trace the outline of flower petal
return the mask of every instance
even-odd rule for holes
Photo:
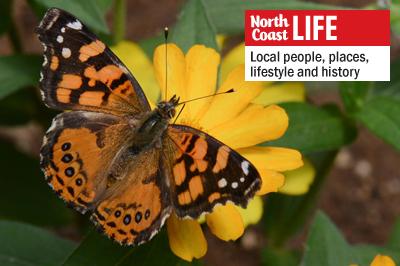
[[[186,86],[185,100],[195,99],[196,98],[213,94],[216,90],[218,68],[220,61],[220,56],[214,49],[205,47],[204,45],[195,45],[190,48],[186,56]],[[192,120],[196,121],[200,113],[204,113],[205,109],[210,103],[212,100],[212,96],[201,100],[194,101],[187,105],[181,115],[183,121]]]
[[[257,104],[266,105],[275,104],[284,102],[303,101],[305,100],[305,87],[303,83],[299,82],[285,82],[283,83],[276,83],[273,85],[266,86],[266,87],[257,98],[255,98],[252,102]]]
[[[152,65],[151,61],[140,47],[140,46],[132,42],[127,41],[123,41],[110,48],[113,49],[112,50],[135,76],[149,100],[154,103],[159,99],[160,91],[152,69]]]
[[[315,170],[311,162],[306,159],[303,159],[304,165],[297,169],[285,172],[285,182],[284,186],[279,189],[280,193],[291,195],[301,195],[307,193],[311,184],[313,183],[315,176]]]
[[[212,213],[206,215],[206,222],[212,233],[221,239],[225,241],[234,240],[238,239],[244,232],[244,226],[242,218],[239,212],[233,204],[228,203],[227,205],[223,206],[219,206],[215,207]]]
[[[161,45],[156,48],[154,52],[153,62],[154,66],[155,74],[156,78],[161,89],[161,99],[165,99],[166,73],[166,60],[167,62],[167,89],[168,89],[167,93],[168,99],[174,95],[180,96],[181,100],[186,99],[185,90],[186,65],[185,61],[185,57],[183,53],[179,47],[174,44],[167,44],[167,57],[166,59],[165,45]]]
[[[193,258],[199,258],[205,255],[207,248],[207,243],[199,223],[195,220],[186,219],[184,220],[179,219],[174,213],[167,219],[167,229],[169,240],[169,244],[171,249],[174,254],[178,256],[187,261],[192,261]]]
[[[238,150],[239,153],[255,165],[258,170],[266,169],[267,170],[282,171],[286,171],[295,169],[301,167],[303,164],[302,157],[301,153],[296,150],[287,148],[273,147],[266,147],[254,146],[252,147],[245,148]]]
[[[282,136],[288,127],[288,117],[284,109],[275,105],[264,107],[260,105],[251,104],[248,108],[235,118],[207,132],[213,136],[235,149],[239,148],[252,146],[257,144],[276,139]],[[227,112],[223,112],[224,116]]]
[[[262,216],[263,210],[263,202],[261,198],[257,196],[255,197],[249,201],[247,208],[244,208],[237,206],[236,207],[240,213],[241,214],[244,225],[246,227],[251,224],[257,224],[260,220]]]
[[[396,266],[396,265],[392,258],[388,256],[377,254],[371,263],[370,266]]]
[[[221,80],[225,80],[230,72],[237,66],[245,63],[245,47],[244,43],[241,43],[230,50],[225,56],[222,61],[221,66]]]
[[[272,170],[264,169],[258,169],[261,177],[262,179],[262,184],[260,190],[255,194],[260,195],[264,195],[268,193],[274,192],[278,192],[279,188],[280,188],[284,185],[285,181],[285,176],[282,174],[278,172]]]
[[[221,124],[234,118],[246,108],[251,101],[261,93],[262,87],[262,82],[248,82],[244,81],[244,65],[240,65],[232,71],[217,92],[224,92],[234,88],[235,92],[213,97],[212,102],[205,113],[200,120],[200,126],[205,129],[211,129]]]

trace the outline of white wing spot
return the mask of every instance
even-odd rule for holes
[[[45,95],[43,90],[40,90],[41,98],[44,102],[45,99]]]
[[[43,74],[44,73],[40,72],[40,77],[39,81],[41,82],[42,81],[44,77],[43,78]]]
[[[44,62],[43,60],[42,66],[46,66],[48,62],[48,60],[46,56],[44,54],[43,58],[44,56]]]
[[[68,48],[63,48],[62,51],[62,56],[65,58],[69,58],[71,55],[71,50]]]
[[[44,50],[45,53],[47,51],[47,47],[42,41],[41,43]]]
[[[58,35],[56,40],[57,40],[58,43],[62,43],[63,41],[63,36],[59,35]]]
[[[62,33],[65,33],[65,27],[62,27],[61,30]]]
[[[82,28],[82,24],[77,20],[73,22],[69,22],[66,26],[73,29],[77,30],[81,30]]]
[[[242,176],[240,179],[240,183],[241,181],[243,183],[245,180],[244,176],[243,178]]]
[[[227,184],[227,182],[225,178],[221,178],[218,182],[218,187],[221,188],[225,187]]]
[[[236,189],[238,187],[238,183],[237,182],[233,182],[231,185],[232,188]]]
[[[249,174],[249,163],[248,161],[244,161],[241,163],[241,167],[246,176]]]

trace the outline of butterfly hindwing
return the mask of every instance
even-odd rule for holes
[[[107,171],[111,168],[111,164],[118,153],[122,149],[125,144],[125,140],[129,140],[127,125],[121,122],[121,118],[110,114],[104,114],[95,112],[79,111],[73,111],[60,114],[54,118],[52,125],[49,129],[44,138],[43,145],[41,151],[41,167],[45,174],[48,183],[58,195],[74,208],[84,213],[94,205],[99,198],[104,192],[107,186]]]
[[[122,244],[132,245],[138,245],[151,239],[157,233],[164,223],[166,218],[169,217],[171,210],[170,197],[166,186],[162,163],[160,156],[160,149],[152,148],[140,152],[132,157],[127,168],[128,173],[123,180],[108,190],[102,200],[96,208],[91,218],[107,236]]]
[[[171,171],[170,180],[174,206],[176,214],[180,217],[188,217],[196,218],[203,213],[212,211],[213,207],[217,204],[224,204],[229,201],[237,205],[246,206],[248,201],[261,186],[261,179],[255,167],[247,160],[235,151],[204,132],[198,130],[188,126],[178,125],[170,125],[168,129],[168,136],[165,140],[164,148],[170,153],[168,160],[171,160]]]
[[[164,169],[160,155],[160,149],[154,148],[139,150],[131,148],[135,137],[127,120],[115,115],[83,111],[73,111],[59,114],[46,134],[41,151],[41,166],[45,174],[47,181],[54,191],[71,206],[82,213],[92,211],[92,219],[95,223],[107,236],[123,244],[139,244],[148,240],[157,232],[171,212],[169,191],[166,186]]]
[[[40,87],[44,102],[51,108],[62,110],[81,110],[98,111],[115,114],[138,113],[150,110],[148,102],[140,86],[133,76],[122,63],[103,42],[98,39],[85,25],[72,15],[60,9],[51,8],[46,13],[37,30],[40,40],[44,47],[44,57],[43,68],[41,72]]]

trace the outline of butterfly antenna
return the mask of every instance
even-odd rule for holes
[[[175,119],[173,123],[174,125],[175,123],[181,114],[183,110],[186,105],[187,104],[183,104],[183,105]]]
[[[224,94],[236,92],[235,91],[234,89],[230,89],[224,92],[216,93],[209,95],[196,98],[182,102],[180,102],[177,106],[182,104],[186,104],[186,103],[202,99],[210,97]]]
[[[165,51],[165,101],[167,101],[168,100],[167,95],[167,87],[168,83],[167,81],[168,75],[167,64],[168,58],[167,47],[168,35],[169,31],[168,27],[165,27],[164,29],[164,33]]]

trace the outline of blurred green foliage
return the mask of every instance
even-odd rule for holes
[[[284,103],[280,105],[287,111],[290,118],[289,128],[283,137],[277,140],[266,143],[264,145],[281,147],[279,146],[294,148],[299,150],[304,154],[309,154],[329,150],[337,149],[353,141],[356,136],[356,130],[354,126],[341,112],[337,106],[332,104],[320,107],[317,107],[307,103]]]
[[[74,248],[76,244],[72,242],[55,236],[46,230],[18,222],[6,221],[0,221],[0,235],[1,239],[0,244],[0,265],[39,265],[43,266],[50,265],[60,265],[61,263]]]
[[[347,243],[339,231],[325,214],[318,212],[311,227],[306,245],[305,252],[302,263],[305,266],[318,266],[322,265],[326,266],[347,265],[353,264],[362,265],[369,265],[373,259],[378,253],[388,255],[392,257],[396,261],[400,261],[400,251],[399,247],[393,247],[389,245],[386,247],[376,247],[365,245],[357,245],[353,246]],[[397,223],[394,230],[393,236],[398,237],[400,223]]]
[[[304,254],[286,248],[287,241],[303,229],[315,207],[316,200],[338,150],[356,139],[358,126],[363,126],[400,151],[400,59],[391,65],[391,82],[341,82],[338,87],[344,107],[343,111],[336,105],[315,106],[309,103],[288,103],[282,104],[290,116],[290,126],[284,137],[276,141],[264,144],[298,149],[310,158],[317,170],[317,177],[310,190],[306,195],[294,197],[276,194],[268,197],[266,214],[261,223],[271,243],[262,250],[262,262],[266,265],[318,265],[348,265],[352,262],[367,266],[377,252],[383,252],[400,261],[400,220],[396,225],[387,247],[363,246],[350,246],[329,219],[322,213],[317,214],[309,234]],[[0,158],[3,171],[0,180],[0,265],[161,265],[188,265],[170,252],[164,230],[150,242],[135,248],[119,246],[90,228],[80,245],[58,237],[47,230],[37,228],[29,224],[57,229],[68,224],[86,231],[87,223],[81,221],[81,216],[70,210],[48,188],[39,169],[38,160],[22,153],[9,143],[0,140]],[[21,46],[11,16],[12,0],[0,1],[0,35],[8,35],[14,48],[13,55],[0,56],[0,126],[24,125],[31,120],[47,127],[54,112],[44,108],[37,87],[42,59],[40,55],[29,55],[21,52]],[[239,35],[243,33],[244,9],[340,9],[334,6],[291,0],[286,1],[260,0],[249,1],[235,0],[187,0],[177,22],[172,28],[171,41],[176,43],[185,51],[194,44],[202,44],[217,49],[215,34]],[[100,0],[28,0],[39,20],[48,7],[58,7],[66,10],[78,17],[94,31],[111,43],[122,39],[125,26],[124,17],[126,13],[124,1]],[[163,42],[162,33],[154,37],[139,42],[150,58],[155,46]],[[391,7],[393,32],[400,35],[399,3],[394,2]],[[104,14],[111,11],[117,15],[112,32],[108,29]],[[197,260],[192,264],[201,264]]]

